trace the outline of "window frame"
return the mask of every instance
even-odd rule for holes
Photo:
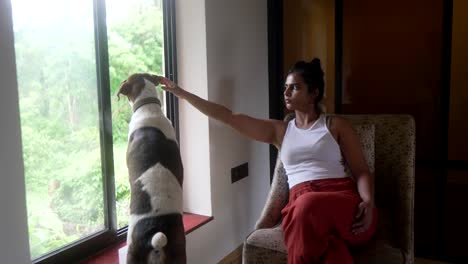
[[[128,227],[118,229],[115,198],[115,186],[113,154],[112,121],[110,84],[106,14],[106,9],[105,0],[93,0],[93,8],[96,66],[98,97],[98,104],[102,173],[105,217],[104,222],[105,226],[103,230],[48,253],[38,258],[32,260],[32,263],[72,263],[82,261],[105,249],[125,240],[126,238]],[[174,81],[177,81],[176,33],[175,18],[175,0],[161,0],[163,9],[164,58],[165,68],[165,76]],[[179,130],[178,99],[172,94],[166,92],[166,102],[167,116],[171,121],[175,129],[177,140],[179,140]]]
[[[176,25],[175,0],[163,0],[163,21],[164,41],[164,45],[165,75],[171,80],[177,83],[177,68],[176,35]],[[171,93],[166,92],[167,112],[167,116],[171,121],[175,129],[177,142],[180,140],[179,135],[179,131],[178,98]]]

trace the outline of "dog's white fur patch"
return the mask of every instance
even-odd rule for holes
[[[176,142],[177,143],[176,137],[173,126],[167,118],[163,114],[159,115],[155,114],[155,109],[159,109],[159,112],[161,112],[159,106],[148,104],[141,107],[137,110],[138,114],[133,115],[129,125],[129,136],[136,130],[143,127],[155,127],[159,129],[167,138]]]
[[[127,245],[131,243],[132,232],[135,225],[140,219],[150,217],[175,213],[182,214],[183,210],[182,188],[174,175],[167,169],[158,163],[147,170],[137,179],[142,185],[142,190],[146,192],[150,197],[152,209],[150,213],[138,215],[134,214],[130,215],[127,239]]]
[[[150,168],[141,175],[136,181],[138,181],[143,185],[142,190],[148,193],[151,198],[151,203],[153,210],[158,210],[158,214],[166,214],[175,212],[182,213],[182,188],[174,175],[166,168],[159,163]]]
[[[162,133],[169,139],[173,140],[177,143],[175,132],[173,127],[170,121],[163,113],[160,106],[155,104],[146,104],[137,109],[137,110],[132,116],[131,120],[129,124],[129,137],[136,129],[143,127],[155,127],[161,130]],[[155,85],[151,82],[145,79],[145,86],[135,100],[136,102],[144,98],[153,97],[157,97],[156,89]],[[129,104],[133,106],[133,102]]]

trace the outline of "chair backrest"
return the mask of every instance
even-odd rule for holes
[[[377,206],[389,210],[392,225],[391,228],[392,242],[404,251],[407,258],[413,259],[414,255],[414,190],[415,178],[414,174],[415,166],[415,123],[413,117],[408,115],[343,115],[341,116],[349,120],[354,124],[374,124],[375,128],[375,198]]]
[[[372,171],[372,165],[375,165],[375,198],[377,206],[388,211],[391,224],[389,232],[392,244],[403,250],[406,258],[414,259],[414,191],[415,147],[415,123],[413,117],[406,115],[340,115],[350,121],[355,128],[374,127],[374,143],[375,159],[374,164],[369,164]],[[266,228],[274,226],[280,219],[280,211],[288,201],[288,192],[287,177],[281,162],[278,157],[271,189],[256,228]],[[285,119],[291,119],[291,115]],[[369,163],[371,157],[367,157]]]

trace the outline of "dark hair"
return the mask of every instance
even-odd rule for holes
[[[318,94],[314,101],[315,107],[317,112],[321,112],[319,104],[323,98],[324,92],[324,85],[325,87],[324,78],[324,73],[321,67],[321,62],[319,58],[315,58],[310,62],[300,61],[296,62],[294,66],[288,71],[288,75],[294,73],[299,74],[304,80],[308,87],[309,94],[318,89]]]

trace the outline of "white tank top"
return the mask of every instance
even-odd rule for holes
[[[309,129],[301,129],[296,126],[295,119],[289,121],[287,129],[283,139],[280,155],[282,161],[288,178],[289,188],[306,181],[333,178],[342,178],[347,177],[343,164],[343,160],[339,146],[333,136],[328,129],[326,123],[325,115],[321,115]]]

